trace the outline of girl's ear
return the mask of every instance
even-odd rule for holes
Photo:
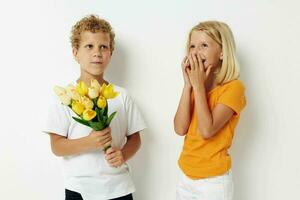
[[[221,52],[220,56],[220,60],[223,60],[223,52]]]
[[[78,62],[79,62],[78,53],[78,49],[74,48],[73,47],[72,51],[74,59]]]

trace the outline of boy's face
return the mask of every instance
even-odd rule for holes
[[[81,75],[88,74],[93,76],[97,76],[102,75],[106,68],[111,58],[110,39],[109,33],[105,33],[101,31],[94,33],[93,33],[89,31],[86,31],[81,34],[81,40],[78,49],[74,48],[73,49],[73,53],[74,57],[79,64],[80,64],[81,70]]]

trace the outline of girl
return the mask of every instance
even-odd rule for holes
[[[244,93],[244,87],[239,78],[239,68],[235,52],[235,45],[233,36],[229,27],[224,23],[216,21],[206,21],[198,24],[190,31],[187,44],[187,54],[182,63],[182,69],[184,80],[184,86],[180,102],[174,120],[174,128],[176,133],[181,136],[185,136],[184,145],[178,163],[182,172],[178,182],[176,195],[178,200],[196,199],[207,200],[231,200],[233,197],[233,184],[231,172],[231,158],[227,151],[231,145],[235,128],[239,120],[241,111],[245,107],[246,103]]]

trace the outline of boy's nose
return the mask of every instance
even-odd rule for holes
[[[102,53],[101,50],[96,50],[93,54],[94,57],[102,57]]]

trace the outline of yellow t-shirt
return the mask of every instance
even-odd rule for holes
[[[246,102],[244,94],[245,88],[240,80],[235,80],[216,87],[207,94],[208,104],[211,111],[218,104],[222,104],[228,106],[235,112],[231,119],[212,137],[208,139],[203,139],[197,127],[197,115],[194,103],[194,98],[192,94],[192,101],[193,111],[190,125],[187,133],[185,137],[183,149],[178,162],[180,168],[187,176],[193,179],[197,179],[221,175],[227,172],[231,167],[231,158],[227,151],[231,145],[235,128],[239,120],[240,113],[245,106]]]

